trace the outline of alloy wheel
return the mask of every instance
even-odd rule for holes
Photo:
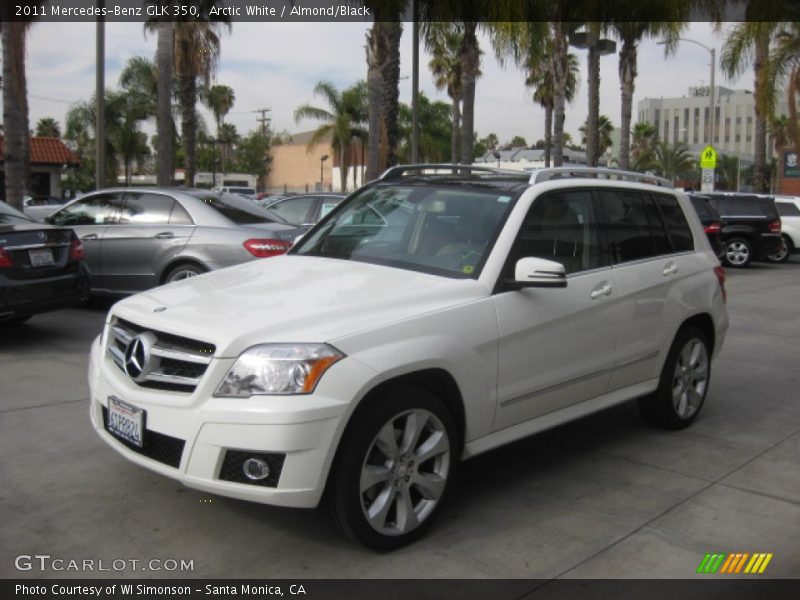
[[[676,362],[675,370],[673,375],[672,398],[676,414],[683,419],[689,419],[696,413],[702,403],[709,380],[709,361],[706,346],[699,340],[694,338],[689,340],[681,351]]]

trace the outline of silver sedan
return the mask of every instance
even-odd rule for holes
[[[111,188],[86,195],[70,203],[46,219],[51,224],[72,227],[81,239],[91,272],[91,290],[95,293],[133,293],[209,271],[260,258],[265,258],[284,253],[304,230],[287,223],[277,215],[259,207],[252,201],[237,195],[204,190],[157,188]]]

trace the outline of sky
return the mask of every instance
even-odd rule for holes
[[[324,107],[324,102],[312,94],[315,84],[327,79],[341,90],[366,77],[365,39],[368,23],[236,23],[221,36],[221,59],[215,82],[233,87],[237,101],[226,118],[243,135],[258,127],[256,109],[271,108],[272,130],[294,133],[315,129],[315,121],[294,122],[294,108],[305,103]],[[66,113],[72,103],[88,99],[95,89],[95,24],[38,22],[32,27],[28,38],[27,67],[31,129],[41,117],[54,117],[63,128]],[[486,36],[481,33],[482,75],[477,82],[475,128],[481,138],[493,131],[503,143],[520,134],[531,144],[544,136],[544,111],[531,100],[531,91],[524,87],[524,75],[512,64],[500,65]],[[682,42],[675,55],[665,60],[663,47],[648,39],[640,45],[634,105],[634,122],[637,103],[646,97],[672,97],[686,95],[690,86],[708,85],[710,73],[709,52],[694,44]],[[144,34],[142,23],[107,22],[106,26],[106,87],[116,87],[121,69],[129,58],[138,55],[154,58],[157,36]],[[620,119],[620,88],[616,54],[601,58],[600,112],[618,126]],[[586,51],[572,49],[581,59],[581,83],[576,100],[567,107],[565,128],[576,141],[587,111]],[[402,39],[400,101],[411,104],[411,24],[406,23]],[[716,48],[719,57],[725,30],[716,34],[709,23],[691,23],[683,36]],[[445,92],[436,91],[427,65],[430,58],[422,48],[420,54],[420,89],[431,99],[450,102]],[[729,81],[717,70],[716,83],[737,89],[752,89],[752,71],[747,71],[735,81]],[[214,121],[207,109],[200,107],[211,129]],[[154,123],[149,123],[144,130],[154,132]]]

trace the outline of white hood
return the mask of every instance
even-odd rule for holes
[[[142,326],[212,343],[217,346],[217,357],[235,357],[246,348],[258,343],[281,342],[333,342],[339,338],[484,297],[490,292],[478,282],[471,279],[454,279],[411,271],[351,261],[290,255],[259,260],[209,273],[150,290],[121,301],[112,309],[115,314]]]

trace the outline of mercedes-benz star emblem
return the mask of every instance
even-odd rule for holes
[[[150,350],[154,340],[150,339],[150,335],[146,334],[141,334],[133,338],[127,345],[124,356],[124,371],[135,381],[143,381],[152,368]]]

